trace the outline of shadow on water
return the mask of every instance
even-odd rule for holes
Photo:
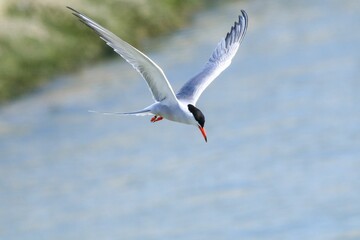
[[[150,50],[155,44],[159,50],[149,55],[163,68],[176,90],[200,69],[221,37],[226,33],[241,9],[246,9],[250,17],[249,31],[239,52],[232,64],[204,93],[198,104],[207,117],[206,125],[210,141],[206,145],[196,128],[164,121],[152,125],[147,118],[115,117],[89,114],[87,110],[125,111],[138,109],[150,104],[151,96],[144,83],[131,67],[116,60],[85,69],[74,75],[63,77],[42,91],[0,109],[0,192],[0,237],[4,239],[217,239],[360,239],[360,162],[360,133],[359,84],[360,34],[355,27],[360,21],[360,5],[358,1],[293,1],[277,0],[269,2],[259,1],[237,2],[201,13],[194,19],[193,25],[169,37],[148,42],[146,46]]]

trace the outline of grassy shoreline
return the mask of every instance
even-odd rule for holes
[[[99,39],[95,37],[93,32],[88,30],[74,18],[70,12],[63,4],[48,0],[7,0],[0,5],[0,104],[22,95],[42,85],[55,75],[73,70],[87,63],[108,57],[112,51]],[[117,0],[104,0],[100,2],[93,0],[73,0],[70,6],[87,14],[105,26],[121,36],[126,36],[125,40],[136,46],[144,39],[171,31],[184,25],[189,20],[189,16],[210,1],[208,0]]]

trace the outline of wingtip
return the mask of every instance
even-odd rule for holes
[[[65,7],[72,11],[72,14],[77,17],[80,18],[81,15],[82,14],[73,8],[69,6],[67,6]]]
[[[240,22],[240,18],[243,17],[246,23],[248,22],[248,15],[246,11],[242,9],[241,11],[241,15],[239,15],[239,20]]]
[[[235,21],[229,32],[227,34],[225,38],[226,46],[231,45],[233,41],[240,41],[241,42],[246,32],[248,24],[248,16],[245,10],[244,11],[242,8],[241,13],[238,17],[238,21]],[[235,34],[236,36],[233,35]]]
[[[242,9],[241,12],[243,16],[247,18],[247,16],[248,16],[246,11]]]
[[[67,6],[65,7],[72,11],[72,13],[75,17],[79,18],[80,21],[86,16],[84,15],[78,11],[73,8],[69,6]]]
[[[78,12],[77,13],[79,12],[77,11],[71,7],[69,6],[67,6],[65,7],[74,12]]]

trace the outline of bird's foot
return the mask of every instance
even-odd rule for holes
[[[156,115],[155,116],[151,118],[151,122],[153,123],[159,121],[163,119],[163,117]]]

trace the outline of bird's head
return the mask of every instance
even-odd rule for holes
[[[197,125],[203,136],[206,142],[207,142],[207,138],[206,133],[204,127],[205,122],[205,118],[202,112],[197,108],[193,105],[192,104],[188,104],[188,109],[192,114],[197,123]]]

